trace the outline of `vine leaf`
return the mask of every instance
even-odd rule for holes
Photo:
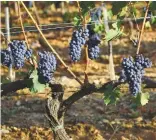
[[[119,30],[121,25],[121,21],[118,21],[114,23],[113,22],[112,26],[114,29]]]
[[[37,74],[37,70],[34,70],[31,74],[30,76],[30,78],[32,78],[32,82],[28,84],[30,85],[30,88],[29,88],[32,93],[43,92],[44,90],[47,87],[47,84],[42,84],[38,81],[38,74]],[[31,84],[31,85],[30,85]]]
[[[111,104],[115,104],[115,106],[118,100],[119,100],[120,94],[120,89],[121,88],[117,87],[115,89],[110,85],[109,84],[106,88],[106,90],[104,90],[104,99],[103,97],[104,101],[104,102],[106,105]]]
[[[107,32],[106,33],[104,40],[109,41],[110,41],[117,38],[123,34],[123,31],[120,29],[121,21],[118,21],[114,23],[113,22],[112,27],[115,29],[111,29]]]
[[[99,34],[100,34],[104,31],[105,27],[104,29],[104,24],[95,24],[94,27],[94,31]]]
[[[151,20],[151,24],[155,24],[156,22],[156,16],[155,18],[152,14]]]
[[[148,20],[145,24],[146,29],[147,28],[151,28],[150,20],[149,22]]]
[[[109,41],[110,41],[117,38],[118,37],[122,35],[122,31],[119,29],[120,30],[114,29],[110,29],[106,34],[105,38],[104,39],[104,40]]]
[[[137,95],[135,101],[136,99],[136,104],[138,105],[142,105],[143,106],[147,104],[149,100],[149,96],[150,98],[149,93],[145,92],[147,93],[140,93]]]
[[[107,10],[107,13],[108,19],[111,19],[113,16],[112,10],[108,9],[110,10]]]
[[[86,15],[90,9],[94,8],[95,6],[94,2],[92,1],[82,1],[81,0],[80,5],[82,12],[82,16],[86,16]]]
[[[112,3],[112,11],[113,15],[120,13],[118,12],[122,10],[121,9],[127,5],[128,3],[128,1],[122,1],[118,2],[120,1],[116,1]]]
[[[73,22],[74,25],[76,26],[80,25],[81,21],[80,17],[76,16],[78,17],[74,17]]]
[[[120,11],[118,15],[121,17],[124,17],[127,13],[128,15],[128,10],[127,12],[128,6],[126,6],[122,8],[121,13]]]
[[[156,9],[156,1],[152,1],[150,4],[150,10],[155,11]]]

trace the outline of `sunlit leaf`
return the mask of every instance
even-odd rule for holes
[[[122,35],[122,31],[120,30],[114,29],[110,29],[106,34],[104,40],[109,41],[110,41],[117,38],[118,37]]]
[[[149,97],[149,93],[138,93],[135,99],[136,104],[138,105],[142,105],[143,106],[148,103],[150,95]]]
[[[104,102],[106,105],[111,104],[116,104],[119,99],[120,95],[120,89],[117,87],[118,88],[114,88],[110,85],[108,85],[104,91]]]
[[[30,88],[29,88],[32,93],[43,92],[47,86],[47,84],[42,84],[38,81],[38,77],[37,70],[34,70],[30,76],[31,79],[32,77],[32,79],[31,83],[28,83],[30,86]],[[30,84],[31,84],[32,85],[30,85]]]
[[[128,4],[128,1],[115,1],[113,2],[112,3],[112,11],[113,15],[117,15],[122,9],[124,7]]]
[[[93,1],[80,1],[80,3],[79,1],[80,5],[83,17],[84,16],[86,16],[86,15],[90,9],[94,8],[95,6],[95,5]]]

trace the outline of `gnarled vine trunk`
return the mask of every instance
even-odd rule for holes
[[[48,98],[46,104],[46,110],[47,116],[46,116],[49,122],[51,128],[53,132],[54,138],[54,140],[70,140],[70,138],[66,132],[64,126],[64,112],[60,114],[59,112],[61,107],[62,101],[64,100],[62,100],[64,92],[63,87],[61,85],[57,85],[56,87],[52,89],[52,92],[51,97]]]

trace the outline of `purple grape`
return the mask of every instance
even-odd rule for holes
[[[46,51],[42,52],[39,52],[38,54],[40,58],[38,65],[38,70],[39,78],[40,82],[47,83],[51,81],[53,76],[54,71],[56,70],[56,66],[57,62],[55,57],[51,52],[47,52]]]
[[[144,68],[148,68],[152,66],[152,62],[147,58],[144,58],[143,55],[138,55],[133,59],[132,57],[126,58],[123,59],[122,64],[122,70],[119,80],[123,82],[127,82],[129,85],[129,89],[132,95],[136,96],[137,94],[141,92],[142,76],[143,78],[144,72],[145,74]]]

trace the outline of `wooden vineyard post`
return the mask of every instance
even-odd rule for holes
[[[10,41],[10,30],[9,17],[10,17],[9,14],[9,8],[7,5],[5,8],[5,25],[7,36],[6,36],[8,41]],[[14,81],[15,79],[15,72],[13,71],[12,64],[9,68],[9,77],[11,81]],[[6,42],[7,44],[8,46],[8,42]],[[11,51],[11,50],[10,49],[10,51]]]
[[[110,80],[115,80],[115,73],[114,66],[113,57],[113,53],[112,42],[110,41],[108,41],[108,46],[109,60],[109,70]],[[103,5],[104,20],[105,30],[107,33],[109,30],[108,19],[107,10],[104,4]]]

